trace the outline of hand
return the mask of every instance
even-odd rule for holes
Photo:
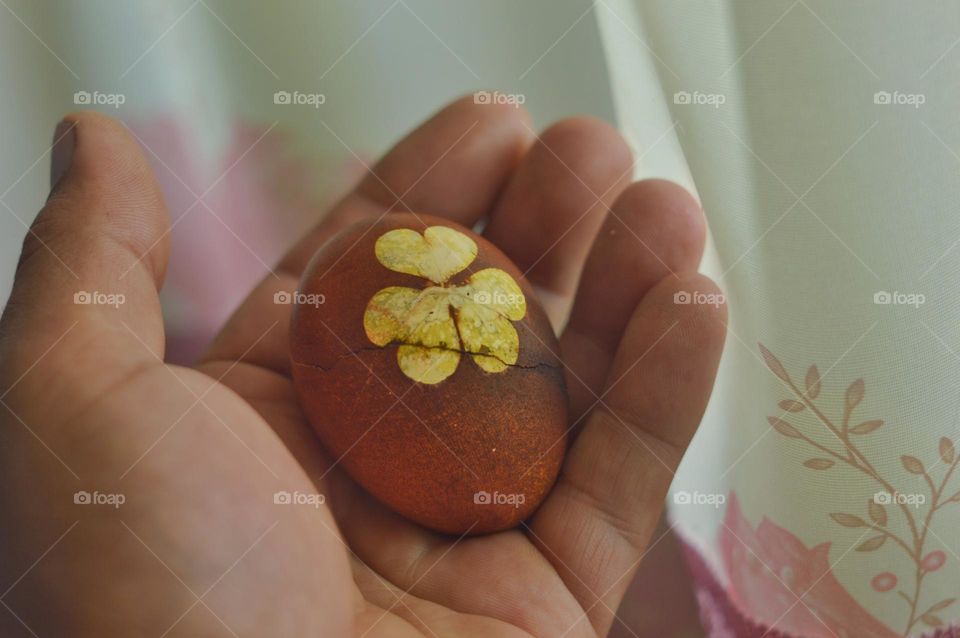
[[[0,567],[8,635],[82,636],[593,636],[606,634],[662,510],[666,489],[705,408],[721,350],[726,320],[722,306],[674,304],[675,291],[716,292],[713,282],[696,273],[706,232],[699,206],[682,188],[659,180],[629,184],[633,164],[626,143],[607,125],[584,117],[559,122],[534,140],[523,111],[505,105],[477,105],[467,98],[447,107],[398,144],[248,296],[195,369],[163,364],[164,334],[158,294],[168,257],[168,219],[160,192],[139,147],[121,124],[94,113],[73,115],[62,145],[73,141],[73,156],[26,240],[12,295],[0,325],[0,476],[4,480]],[[556,323],[566,323],[561,340],[576,434],[555,488],[534,516],[520,528],[494,535],[456,539],[424,530],[392,513],[362,491],[328,459],[299,409],[289,380],[288,306],[273,303],[274,292],[294,290],[308,258],[332,233],[355,219],[407,208],[452,219],[468,226],[486,217],[485,235],[509,255],[540,289]],[[272,497],[279,490],[324,494],[324,506],[277,506]],[[124,295],[121,305],[77,305],[72,297],[79,290]],[[120,506],[74,504],[74,492],[123,495]]]

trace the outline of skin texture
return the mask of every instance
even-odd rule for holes
[[[505,105],[477,105],[469,97],[452,103],[403,140],[299,242],[235,312],[196,369],[163,365],[164,337],[158,295],[168,257],[168,213],[142,151],[123,126],[97,113],[71,115],[74,156],[25,242],[12,296],[0,324],[0,471],[2,502],[0,576],[5,584],[2,635],[77,636],[318,636],[593,636],[606,634],[659,518],[667,485],[704,411],[723,342],[724,308],[673,304],[674,291],[716,292],[712,282],[695,273],[703,245],[703,220],[695,201],[677,186],[656,180],[627,185],[631,170],[628,148],[609,126],[583,117],[553,125],[535,141],[524,112]],[[300,410],[291,380],[289,306],[272,302],[277,292],[293,292],[313,252],[347,223],[400,210],[417,210],[469,226],[487,217],[487,237],[547,292],[553,325],[564,325],[559,352],[571,397],[572,442],[556,484],[534,516],[516,530],[461,539],[428,531],[394,514],[364,492],[326,455]],[[81,489],[126,495],[123,507],[76,506],[72,494]],[[72,304],[76,290],[120,292],[127,301],[118,307]],[[275,505],[277,490],[325,495],[323,507]]]
[[[435,369],[453,355],[456,368],[437,384],[415,383],[400,370],[397,343],[372,344],[363,319],[369,301],[384,288],[400,286],[414,297],[430,283],[420,276],[387,269],[374,255],[382,236],[404,228],[418,237],[429,227],[454,227],[450,222],[427,215],[397,212],[379,220],[358,222],[321,247],[304,276],[299,292],[326,303],[297,305],[293,312],[291,341],[292,373],[303,409],[331,456],[370,493],[399,513],[427,527],[454,535],[486,533],[511,528],[532,514],[555,481],[566,446],[567,400],[557,342],[547,317],[529,283],[505,255],[481,237],[475,236],[479,252],[453,264],[454,274],[434,277],[454,285],[477,273],[496,270],[519,285],[517,293],[529,300],[524,313],[508,326],[519,342],[518,358],[495,373],[484,372],[468,353],[466,342],[447,346],[430,365]],[[523,497],[521,503],[475,503],[474,495],[483,492]],[[453,328],[449,306],[441,306],[440,313]],[[465,236],[473,235],[465,227],[454,228]]]

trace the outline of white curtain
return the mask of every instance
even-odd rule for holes
[[[677,2],[673,0],[602,0],[597,7],[620,125],[643,156],[638,176],[663,176],[685,183],[699,194],[709,221],[712,242],[703,269],[722,284],[730,304],[730,330],[717,386],[705,421],[674,482],[671,512],[677,531],[704,558],[742,612],[765,625],[795,635],[919,635],[960,618],[960,486],[957,472],[960,330],[957,275],[960,262],[960,130],[956,111],[960,100],[960,4],[947,2],[773,0],[766,2]],[[843,600],[848,610],[844,616],[828,599]]]

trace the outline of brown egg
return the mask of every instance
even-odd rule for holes
[[[534,512],[556,479],[566,446],[567,400],[556,337],[528,282],[508,258],[485,239],[452,222],[424,215],[399,213],[352,225],[325,244],[313,258],[301,282],[291,323],[291,353],[295,386],[308,419],[337,464],[378,499],[402,515],[426,527],[452,534],[477,534],[511,528]]]

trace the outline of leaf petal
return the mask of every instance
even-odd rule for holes
[[[921,618],[922,622],[929,626],[934,627],[939,627],[943,625],[943,621],[937,615],[930,613],[925,613]]]
[[[949,465],[954,462],[956,455],[956,451],[953,442],[947,437],[940,438],[939,447],[940,456],[943,462]]]
[[[768,421],[773,428],[782,435],[792,438],[803,438],[799,431],[792,425],[776,417],[768,416]]]
[[[805,380],[806,394],[810,399],[815,399],[819,395],[821,387],[821,382],[819,372],[816,365],[811,365],[806,374]]]
[[[437,348],[430,348],[413,345],[401,345],[397,352],[397,360],[402,372],[413,381],[426,384],[436,384],[446,379],[454,373],[458,365],[460,357],[460,351]]]
[[[388,269],[425,278],[437,284],[445,283],[450,277],[466,268],[477,256],[477,245],[472,239],[457,230],[444,226],[432,226],[425,229],[423,235],[412,229],[401,228],[389,231],[378,238],[374,248],[378,261]]]
[[[956,598],[948,598],[941,601],[931,606],[927,611],[927,613],[934,612],[942,610],[951,605],[956,601]]]
[[[764,360],[768,368],[778,377],[785,382],[790,383],[790,377],[781,363],[762,343],[758,344]]]
[[[508,369],[509,366],[499,359],[493,356],[477,354],[472,354],[471,357],[476,364],[483,370],[490,373],[498,373],[503,372]]]
[[[881,547],[885,542],[888,537],[884,534],[880,534],[865,541],[856,547],[856,551],[865,552],[875,551]]]
[[[404,319],[405,333],[401,339],[403,343],[410,345],[417,345],[432,348],[440,348],[454,350],[460,350],[460,342],[454,320],[450,312],[449,297],[439,288],[427,288],[417,299],[408,312]],[[441,291],[438,293],[431,293],[431,291]]]
[[[865,390],[864,382],[862,378],[859,378],[852,382],[847,389],[845,399],[846,406],[848,411],[852,411],[861,401],[863,398]]]
[[[850,432],[854,434],[861,435],[867,434],[872,432],[880,427],[884,424],[883,420],[877,419],[863,422],[850,429]]]
[[[799,412],[805,409],[805,405],[801,402],[789,399],[786,399],[779,402],[779,407],[785,411],[792,412]]]
[[[816,470],[823,470],[828,469],[834,466],[834,461],[823,458],[814,458],[808,460],[803,463],[805,467]]]
[[[479,366],[489,372],[502,372],[506,367],[517,363],[519,351],[519,337],[517,331],[508,319],[488,307],[470,303],[457,310],[456,323],[466,352],[477,355],[485,355],[482,359],[474,358]],[[500,366],[488,360],[492,358],[499,360]]]
[[[379,346],[384,346],[396,340],[401,340],[407,333],[404,321],[417,299],[419,292],[411,288],[394,286],[379,290],[369,301],[364,314],[363,323],[366,335],[371,342]]]
[[[925,474],[925,469],[923,463],[915,457],[907,455],[904,455],[900,458],[905,469],[912,474]]]
[[[526,300],[518,284],[508,273],[496,268],[486,268],[471,275],[467,281],[467,285],[460,288],[462,294],[470,299],[474,303],[488,307],[511,320],[518,321],[526,315]]]
[[[888,520],[886,510],[884,506],[873,499],[869,499],[868,502],[868,512],[871,519],[877,524],[881,526],[886,526]]]
[[[851,514],[843,513],[831,513],[830,516],[833,520],[844,527],[853,528],[868,527],[867,523],[861,518]]]

